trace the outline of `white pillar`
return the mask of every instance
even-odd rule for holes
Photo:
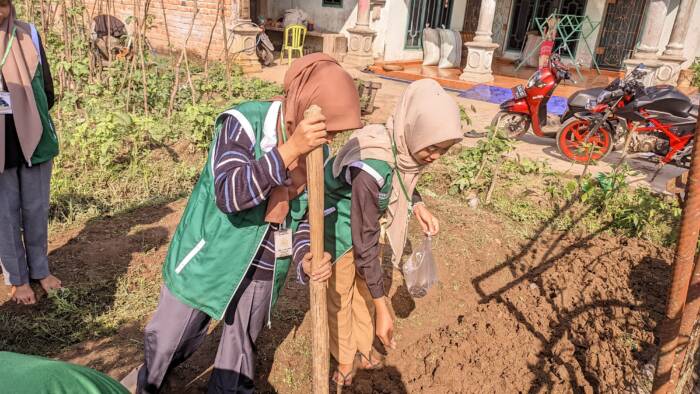
[[[643,81],[648,86],[657,84],[657,74],[661,71],[662,74],[668,73],[668,69],[661,70],[664,64],[659,60],[659,45],[664,23],[668,10],[668,4],[669,0],[651,0],[646,11],[646,20],[643,28],[640,42],[632,58],[624,61],[626,70],[628,73],[641,63],[647,68],[648,72]]]
[[[369,26],[370,16],[370,0],[358,0],[358,7],[356,25],[352,28],[348,29],[349,36],[348,43],[348,53],[344,60],[347,63],[354,66],[363,67],[374,63],[374,58],[372,52],[372,43],[375,33]]]
[[[232,52],[236,54],[233,61],[242,68],[244,72],[250,73],[255,72],[260,72],[262,68],[255,50],[256,39],[260,29],[251,23],[250,14],[250,5],[249,0],[238,0],[238,18],[235,25],[232,30],[233,35]]]
[[[663,55],[670,56],[683,57],[684,43],[686,39],[688,30],[688,24],[693,12],[693,0],[680,0],[680,1],[669,41],[669,42]]]
[[[479,15],[479,19],[474,39],[475,42],[485,42],[489,43],[492,42],[492,27],[495,16],[496,4],[496,0],[482,0]]]
[[[479,15],[479,22],[475,34],[474,41],[463,44],[467,47],[467,56],[466,65],[460,77],[462,80],[481,83],[493,81],[492,64],[494,52],[500,46],[492,42],[492,27],[495,15],[496,5],[496,0],[482,0]]]
[[[665,20],[668,10],[668,0],[651,0],[646,12],[647,16],[640,43],[634,57],[641,59],[651,59],[656,58],[659,50],[659,44]]]
[[[681,68],[681,64],[686,60],[683,53],[685,40],[687,35],[689,21],[691,17],[693,9],[693,0],[680,0],[677,12],[669,41],[663,54],[658,60],[662,63],[656,73],[656,78],[655,82],[658,84],[664,84],[677,85],[680,76]]]

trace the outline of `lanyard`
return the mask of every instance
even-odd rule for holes
[[[0,68],[4,67],[8,57],[13,43],[16,35],[16,26],[13,26],[12,34],[1,61],[0,64]]]
[[[391,143],[393,156],[395,161],[395,165],[394,170],[399,173],[397,177],[403,193],[408,203],[408,212],[410,216],[413,211],[413,204],[412,200],[408,194],[408,193],[398,168],[397,149],[393,134],[391,137]]]

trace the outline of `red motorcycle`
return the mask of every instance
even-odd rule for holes
[[[693,135],[698,115],[698,106],[692,104],[688,97],[671,86],[663,85],[646,88],[641,81],[646,72],[642,64],[623,79],[616,79],[597,95],[595,99],[589,98],[585,111],[574,113],[564,121],[557,135],[557,147],[562,154],[572,161],[584,163],[603,159],[610,151],[623,147],[628,134],[633,131],[628,147],[628,153],[651,153],[664,164],[672,161],[679,166],[689,165],[693,142]],[[576,94],[586,98],[592,95],[585,91]]]
[[[492,120],[491,126],[497,129],[504,130],[509,138],[517,138],[525,134],[531,126],[535,135],[545,136],[542,127],[547,124],[547,104],[557,86],[564,80],[571,80],[571,75],[558,54],[552,54],[549,59],[548,66],[537,71],[529,79],[526,86],[518,85],[512,89],[514,98],[503,102],[500,106],[500,110]]]

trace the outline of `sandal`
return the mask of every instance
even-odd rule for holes
[[[338,370],[336,368],[336,370],[332,378],[331,377],[331,382],[335,384],[338,387],[348,387],[352,385],[353,375],[352,369],[347,375]],[[340,379],[342,376],[342,380]]]
[[[376,370],[380,369],[384,367],[383,362],[381,359],[378,360],[373,363],[371,359],[372,352],[371,354],[370,352],[370,357],[365,356],[363,353],[359,353],[361,357],[360,369],[367,370]],[[365,365],[369,365],[366,368]]]

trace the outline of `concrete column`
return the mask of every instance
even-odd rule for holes
[[[496,0],[482,0],[479,15],[479,19],[474,39],[475,42],[481,42],[492,43],[492,28],[495,15],[496,5]]]
[[[463,44],[467,47],[467,56],[466,65],[460,78],[465,81],[481,83],[493,81],[492,64],[494,52],[500,46],[492,42],[492,27],[494,19],[496,7],[496,0],[482,0],[480,9],[478,26],[475,35],[474,41]]]
[[[249,73],[260,72],[262,68],[255,50],[256,39],[260,29],[251,22],[250,15],[250,5],[249,0],[238,0],[238,18],[235,25],[232,30],[233,37],[232,50],[234,63],[240,66],[244,72]]]
[[[680,0],[678,10],[674,22],[669,42],[664,53],[665,56],[683,57],[684,44],[687,35],[689,22],[693,12],[693,0]]]
[[[663,29],[664,22],[668,12],[668,0],[651,0],[647,9],[647,13],[645,25],[642,34],[641,40],[634,57],[640,59],[651,59],[656,58],[659,48],[659,43]]]
[[[688,26],[693,10],[693,0],[680,0],[677,12],[668,45],[662,56],[658,57],[661,64],[656,72],[655,81],[658,84],[664,84],[677,85],[680,75],[682,63],[686,60],[683,53],[685,40],[687,35]]]
[[[369,27],[370,15],[370,0],[358,0],[358,7],[356,25],[348,30],[349,35],[348,44],[348,53],[344,60],[347,63],[354,66],[362,67],[373,64],[374,60],[372,52],[372,42],[376,33]]]
[[[659,59],[658,53],[660,40],[664,24],[668,11],[668,6],[669,0],[650,0],[646,13],[646,19],[644,27],[642,31],[641,39],[632,58],[624,61],[625,65],[626,71],[629,72],[641,63],[649,70],[643,81],[645,85],[650,86],[658,84],[657,75],[660,71],[662,75],[669,73],[668,67],[663,68],[664,64]]]

